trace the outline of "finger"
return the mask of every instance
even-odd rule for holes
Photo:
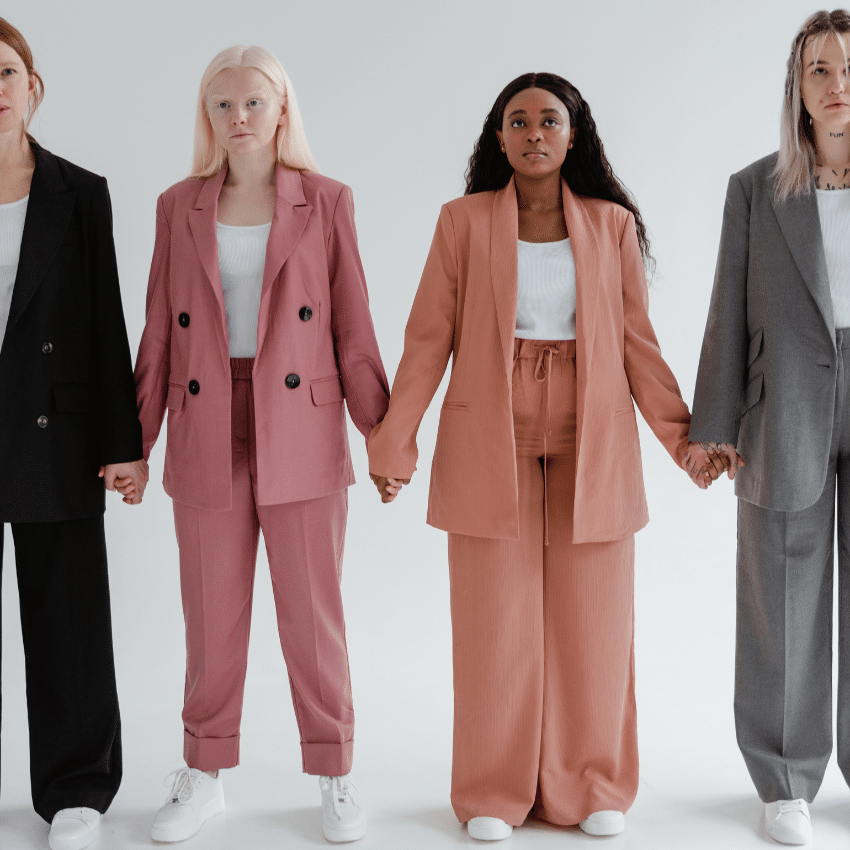
[[[98,474],[98,477],[104,477],[105,472],[105,468],[104,466],[100,466]]]

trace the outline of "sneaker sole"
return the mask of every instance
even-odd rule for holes
[[[83,850],[91,844],[97,838],[99,829],[96,829],[87,836],[83,836],[75,839],[64,839],[54,840],[48,837],[48,845],[51,850]]]
[[[171,843],[185,840],[195,835],[206,821],[224,812],[225,806],[223,796],[206,804],[201,811],[197,822],[189,824],[178,824],[174,826],[158,826],[155,822],[151,827],[151,839],[165,843]]]
[[[364,837],[367,832],[367,822],[365,821],[361,824],[346,828],[335,828],[327,826],[323,821],[322,826],[322,831],[326,840],[333,843],[344,843],[358,840]]]
[[[805,845],[810,843],[813,839],[813,832],[809,830],[807,837],[794,830],[776,829],[770,830],[765,823],[765,830],[768,836],[779,843],[787,845]]]
[[[624,817],[623,820],[615,823],[605,824],[595,824],[582,821],[579,825],[582,831],[590,835],[603,837],[606,836],[616,835],[624,832],[625,828]]]
[[[497,841],[506,839],[512,835],[513,827],[508,824],[501,826],[482,827],[478,825],[470,825],[469,821],[467,824],[467,830],[470,837],[482,841]]]

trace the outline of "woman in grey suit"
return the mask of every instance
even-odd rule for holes
[[[839,564],[838,763],[850,782],[850,238],[850,13],[840,10],[812,14],[795,38],[788,62],[780,150],[730,177],[716,275],[696,387],[690,438],[726,453],[739,500],[735,714],[738,742],[759,795],[765,803],[765,825],[769,836],[782,843],[803,844],[812,838],[808,806],[818,790],[832,749],[831,719],[833,544],[837,493]]]

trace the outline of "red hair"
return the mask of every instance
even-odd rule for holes
[[[43,99],[44,95],[44,85],[42,79],[34,67],[32,51],[21,33],[5,19],[0,16],[0,42],[4,43],[17,53],[24,65],[28,75],[36,79],[36,87],[31,99],[29,109],[25,121],[25,132],[33,116]],[[27,131],[26,136],[29,142],[35,141]]]

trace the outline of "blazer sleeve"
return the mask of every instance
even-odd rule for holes
[[[148,286],[146,304],[146,322],[140,344],[135,367],[136,395],[139,419],[141,423],[144,457],[147,460],[160,431],[165,413],[170,370],[171,316],[169,275],[170,265],[170,228],[165,212],[162,195],[157,202],[155,244]]]
[[[327,246],[331,308],[331,327],[344,395],[351,418],[358,430],[367,438],[373,428],[383,417],[387,409],[389,394],[388,382],[379,352],[369,305],[366,283],[358,248],[354,217],[353,197],[350,188],[343,187],[336,204]]]
[[[687,447],[690,418],[687,406],[682,399],[676,379],[663,357],[648,315],[648,291],[642,257],[638,243],[633,213],[628,213],[620,239],[620,245],[624,323],[624,365],[631,393],[643,417],[661,443],[678,465],[682,468]]]
[[[721,239],[713,288],[696,381],[690,437],[691,441],[702,441],[737,444],[740,422],[741,397],[746,377],[748,340],[746,291],[749,256],[750,203],[739,178],[734,174],[729,181],[725,205]]]
[[[104,464],[134,461],[142,457],[141,430],[137,415],[133,388],[132,363],[122,306],[113,236],[111,204],[106,179],[101,177],[97,180],[91,195],[88,219],[90,258],[93,293],[94,327],[94,361],[101,428],[100,462]]]
[[[429,253],[405,330],[404,350],[393,384],[388,412],[382,422],[373,430],[368,443],[370,472],[376,475],[409,479],[415,470],[418,456],[416,436],[421,420],[441,381],[452,351],[457,311],[458,285],[457,258],[453,223],[448,207],[443,205]]]

